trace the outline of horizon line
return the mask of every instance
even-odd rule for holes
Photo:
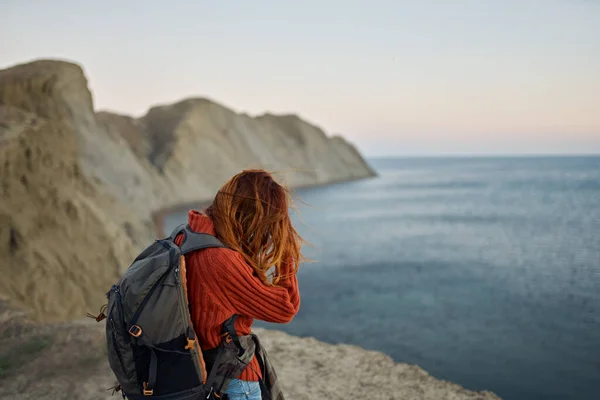
[[[557,158],[578,157],[583,158],[596,157],[600,157],[600,152],[596,153],[496,153],[452,153],[408,154],[372,155],[363,154],[363,156],[368,159],[380,159],[403,158]]]

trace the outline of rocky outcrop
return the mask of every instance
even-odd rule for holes
[[[206,99],[189,99],[170,105],[151,108],[143,118],[135,119],[105,112],[97,114],[106,135],[112,138],[119,136],[128,144],[136,163],[149,172],[150,178],[131,172],[126,184],[116,182],[123,179],[123,169],[115,167],[112,174],[101,177],[109,186],[117,188],[115,196],[128,192],[126,200],[132,202],[143,202],[151,184],[155,188],[152,197],[161,204],[153,204],[151,208],[168,208],[177,204],[194,202],[212,196],[227,179],[244,168],[257,167],[269,169],[277,175],[280,180],[291,186],[313,185],[372,176],[373,172],[353,146],[340,137],[330,138],[320,129],[293,115],[275,116],[269,114],[254,118],[233,111],[223,106]]]
[[[437,379],[418,366],[394,362],[391,357],[379,352],[369,351],[356,346],[341,344],[334,345],[321,342],[313,338],[299,338],[277,331],[256,329],[255,333],[260,337],[272,360],[281,381],[287,399],[309,400],[324,398],[352,399],[411,400],[439,400],[443,399],[464,400],[501,400],[496,395],[488,391],[474,392],[454,383]]]

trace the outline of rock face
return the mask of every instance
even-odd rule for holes
[[[16,303],[33,309],[40,320],[77,318],[103,304],[104,294],[141,248],[153,238],[151,214],[159,210],[181,204],[209,199],[230,176],[245,168],[259,167],[271,169],[290,186],[318,184],[372,176],[373,172],[353,146],[339,137],[330,138],[320,129],[294,116],[265,115],[255,118],[238,114],[209,100],[191,99],[165,106],[153,107],[140,119],[104,112],[96,113],[84,73],[79,66],[66,62],[46,60],[20,65],[0,71],[0,153],[2,202],[0,206],[0,272],[11,278],[0,281],[0,293],[6,294]]]
[[[77,158],[77,137],[72,127],[57,120],[46,119],[26,111],[9,106],[0,106],[0,190],[2,198],[0,205],[0,275],[0,290],[17,304],[33,309],[40,320],[64,319],[85,314],[84,310],[97,310],[104,298],[108,283],[117,279],[122,266],[133,257],[140,240],[150,240],[148,231],[138,219],[134,219],[99,187],[83,177]]]
[[[266,115],[255,118],[238,114],[220,105],[205,99],[189,99],[170,105],[151,108],[145,116],[139,119],[103,112],[98,114],[98,120],[103,128],[103,132],[122,148],[125,141],[131,153],[120,160],[137,167],[128,168],[115,164],[113,168],[103,167],[99,178],[115,189],[115,196],[124,196],[124,201],[147,203],[148,188],[153,188],[151,197],[159,203],[150,205],[152,209],[171,207],[178,204],[194,202],[212,196],[227,179],[244,168],[261,167],[273,171],[282,181],[291,186],[312,185],[373,176],[373,172],[353,146],[340,137],[328,138],[322,130],[293,115],[278,116]],[[105,156],[107,160],[112,159],[113,150],[107,150]],[[123,177],[124,170],[131,171],[129,177]]]
[[[2,198],[0,205],[0,273],[4,276],[0,281],[0,290],[16,304],[32,309],[40,320],[65,319],[85,315],[85,311],[97,310],[102,303],[109,283],[118,277],[121,269],[131,260],[142,241],[152,240],[147,222],[131,216],[131,212],[108,195],[104,188],[84,176],[79,158],[80,152],[78,129],[87,129],[94,124],[90,94],[80,90],[81,69],[71,64],[33,63],[18,68],[0,71],[0,191]]]

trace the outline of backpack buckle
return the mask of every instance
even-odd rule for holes
[[[232,340],[232,338],[228,332],[227,332],[220,335],[223,339],[223,342],[226,343],[230,343]]]
[[[184,348],[184,350],[192,350],[194,349],[196,340],[195,339],[185,338],[187,339],[187,343]]]
[[[141,336],[142,332],[142,328],[137,325],[133,325],[129,328],[128,333],[133,336],[137,338],[137,337]]]
[[[147,388],[148,384],[147,382],[143,382],[143,392],[144,396],[152,396],[153,394],[153,389],[148,390]]]

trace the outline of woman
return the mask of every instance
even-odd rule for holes
[[[289,216],[290,198],[288,191],[274,180],[272,175],[262,170],[246,170],[231,178],[217,193],[212,204],[202,213],[193,209],[188,215],[188,223],[192,231],[214,235],[229,248],[211,248],[191,253],[186,256],[188,294],[192,319],[203,350],[216,348],[222,342],[221,331],[223,322],[235,314],[239,315],[235,324],[236,334],[241,335],[249,334],[254,319],[277,323],[286,323],[291,321],[299,309],[300,299],[296,274],[300,262],[304,261],[301,251],[302,239],[293,227]],[[231,381],[226,392],[230,399],[261,400],[259,381],[262,377],[258,363],[255,357],[240,376]]]

